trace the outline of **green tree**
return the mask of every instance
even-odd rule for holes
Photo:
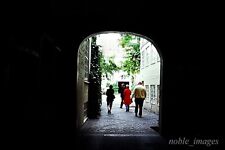
[[[113,75],[113,73],[120,70],[120,67],[117,66],[114,61],[114,57],[110,57],[108,61],[106,60],[105,59],[101,51],[100,53],[100,66],[102,75],[105,75],[108,80],[109,76],[109,75]]]
[[[97,118],[100,114],[100,109],[102,101],[101,94],[101,79],[100,62],[100,58],[99,47],[100,46],[96,45],[96,37],[92,37],[91,40],[91,62],[89,78],[90,83],[89,86],[89,94],[88,111],[88,117],[91,118]]]
[[[121,47],[125,49],[126,53],[125,61],[124,62],[122,66],[122,69],[128,73],[128,75],[133,74],[139,73],[140,71],[140,37],[134,36],[135,35],[126,34],[122,34],[122,38],[120,39],[120,43]]]

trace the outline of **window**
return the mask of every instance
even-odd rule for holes
[[[151,44],[151,64],[154,64],[160,61],[160,59],[157,51],[153,44]]]
[[[155,89],[155,85],[150,85],[150,101],[152,104],[155,99],[156,94],[155,91],[156,93]]]
[[[149,85],[145,85],[146,91],[146,102],[149,103],[150,102],[149,97]]]
[[[157,85],[157,104],[159,107],[160,94],[160,85]]]
[[[142,51],[141,54],[141,68],[144,68],[144,62],[145,64],[144,60],[145,56],[144,58],[145,52],[146,51]]]
[[[149,61],[150,54],[148,53],[150,53],[149,50],[149,46],[147,46],[145,50],[146,52],[146,61],[145,66],[148,66],[150,62]]]
[[[153,45],[151,43],[150,52],[150,64],[154,64],[154,54]]]
[[[156,63],[157,61],[157,51],[153,45],[152,44],[153,52],[153,63]]]

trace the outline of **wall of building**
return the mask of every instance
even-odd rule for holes
[[[81,127],[83,124],[87,119],[87,115],[88,99],[89,84],[88,80],[89,76],[89,68],[90,60],[89,56],[90,52],[90,41],[91,40],[87,39],[86,40],[82,42],[79,48],[78,53],[78,58],[77,62],[78,67],[77,74],[77,86],[78,88],[76,89],[78,94],[76,95],[77,97],[77,102],[76,100],[77,106],[76,111],[76,116],[78,119],[76,123],[77,128]]]
[[[145,39],[141,38],[140,44],[141,50],[141,64],[140,75],[141,77],[147,92],[147,96],[144,102],[144,106],[143,107],[148,110],[157,114],[159,114],[159,91],[158,89],[160,85],[160,62],[158,53],[155,48],[150,41],[148,41]]]

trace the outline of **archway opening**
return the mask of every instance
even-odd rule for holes
[[[80,45],[78,52],[77,73],[77,99],[77,119],[78,117],[77,125],[80,129],[82,127],[86,133],[97,134],[134,134],[135,126],[140,125],[144,130],[144,131],[151,131],[151,129],[158,131],[160,130],[160,117],[162,97],[161,93],[162,89],[162,57],[159,49],[153,41],[149,38],[139,34],[128,32],[113,32],[109,31],[107,32],[102,32],[93,34],[84,39]],[[128,85],[131,92],[131,96],[133,95],[135,87],[141,81],[146,91],[146,96],[143,105],[143,113],[142,118],[135,117],[135,109],[136,103],[135,98],[131,98],[133,102],[130,105],[129,113],[126,113],[124,104],[123,103],[123,98],[121,98],[121,84]],[[107,112],[106,92],[110,85],[112,84],[116,99],[113,102],[111,114]],[[143,131],[138,132],[136,134],[142,134]],[[91,123],[85,123],[87,122],[93,122]],[[146,134],[151,134],[150,132]]]

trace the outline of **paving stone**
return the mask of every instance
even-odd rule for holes
[[[103,135],[110,134],[122,134],[129,135],[127,134],[134,135],[143,134],[154,135],[158,135],[158,133],[150,127],[154,126],[158,126],[158,122],[159,116],[144,109],[143,108],[143,113],[142,118],[136,117],[135,118],[134,108],[135,110],[134,104],[131,105],[129,113],[125,111],[125,105],[121,110],[120,105],[120,95],[116,95],[116,98],[113,103],[112,112],[111,114],[108,114],[107,110],[106,101],[106,97],[104,94],[102,97],[101,116],[97,119],[88,119],[81,129],[81,132],[85,134],[105,134]]]

